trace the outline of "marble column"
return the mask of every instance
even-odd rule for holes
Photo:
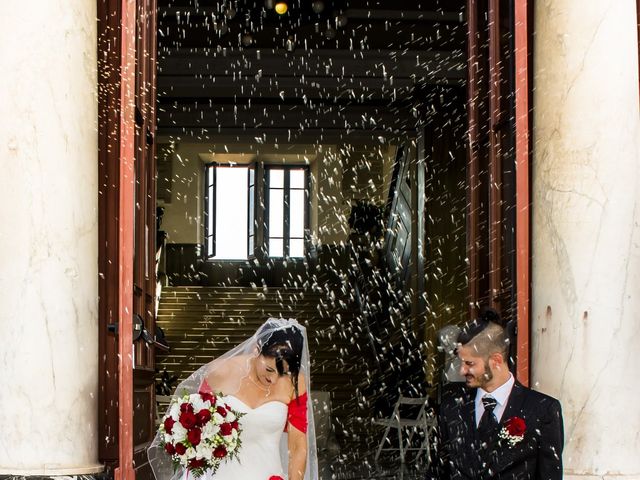
[[[3,1],[0,19],[0,166],[0,324],[0,420],[1,429],[0,475],[82,475],[102,471],[98,461],[98,326],[98,210],[97,107],[97,35],[96,2],[81,0],[38,0],[29,4],[16,0]]]
[[[640,478],[639,432],[640,428],[640,382],[636,371],[640,347],[640,131],[636,0],[541,0],[535,2],[534,69],[534,131],[532,218],[532,383],[535,388],[561,399],[565,423],[565,478]]]

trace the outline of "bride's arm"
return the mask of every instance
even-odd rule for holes
[[[288,441],[289,457],[288,480],[303,480],[306,468],[307,452],[307,434],[297,428],[289,421],[288,430]],[[306,391],[305,381],[304,377],[301,373],[299,376],[299,396],[302,396]],[[292,402],[296,401],[294,396]]]
[[[288,480],[303,480],[306,466],[307,452],[307,439],[306,434],[291,426],[289,430],[288,444],[289,450],[289,457]]]

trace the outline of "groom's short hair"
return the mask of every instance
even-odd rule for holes
[[[508,358],[509,342],[509,337],[506,330],[502,325],[501,319],[499,315],[494,309],[488,308],[482,310],[478,318],[473,321],[466,324],[462,329],[458,337],[458,343],[467,346],[471,346],[478,356],[486,358],[495,353],[500,353],[506,359]]]

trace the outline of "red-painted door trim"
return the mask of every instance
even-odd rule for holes
[[[120,129],[119,210],[119,230],[118,234],[119,248],[119,330],[118,335],[119,365],[119,464],[114,473],[116,480],[134,480],[135,476],[133,466],[133,344],[132,340],[134,223],[134,190],[135,184],[134,147],[135,63],[135,26],[136,4],[135,0],[122,0],[121,49]]]
[[[530,157],[529,70],[529,27],[528,0],[515,0],[515,70],[516,150],[516,238],[517,252],[516,257],[517,285],[517,378],[524,385],[529,385],[530,377],[530,237]]]

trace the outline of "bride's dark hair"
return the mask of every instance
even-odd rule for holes
[[[290,373],[296,396],[298,396],[298,375],[299,375],[304,343],[304,338],[300,330],[293,325],[284,327],[280,326],[276,323],[267,321],[258,332],[258,346],[261,355],[275,359],[277,371],[279,375],[285,375],[283,362],[287,363],[289,373]]]

